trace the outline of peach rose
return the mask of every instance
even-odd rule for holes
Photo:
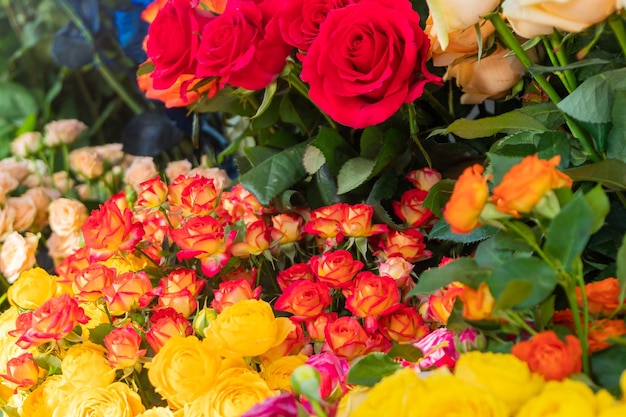
[[[165,169],[165,173],[167,178],[170,182],[181,175],[185,175],[192,169],[192,165],[190,161],[186,160],[179,160],[177,161],[170,161],[167,165]]]
[[[615,0],[598,0],[594,1],[582,0],[505,0],[502,5],[502,12],[517,34],[526,38],[530,38],[540,35],[550,35],[555,28],[565,32],[580,32],[588,27],[605,19],[615,11],[617,5]]]
[[[5,240],[0,251],[0,271],[10,284],[12,283],[19,277],[20,273],[32,267],[35,263],[35,254],[38,244],[38,237],[31,233],[27,233],[23,236],[17,232],[11,232]]]
[[[109,165],[116,165],[122,162],[125,155],[123,151],[123,145],[120,143],[111,143],[109,144],[101,145],[94,148],[95,152]]]
[[[82,241],[82,234],[80,231],[76,231],[67,235],[60,235],[53,232],[46,241],[49,256],[53,259],[54,264],[57,265],[64,259],[81,247]]]
[[[29,161],[19,160],[12,158],[7,158],[0,160],[0,172],[7,174],[14,178],[19,182],[22,183],[27,176],[31,173],[31,168],[29,165]]]
[[[189,171],[186,175],[190,177],[197,175],[214,180],[214,185],[217,190],[222,190],[227,187],[231,184],[231,180],[226,171],[217,167],[208,167],[200,166]]]
[[[449,65],[460,59],[469,57],[478,53],[479,47],[478,43],[479,39],[475,26],[468,27],[462,30],[458,30],[448,33],[448,44],[446,48],[442,47],[437,33],[435,29],[432,16],[429,16],[426,24],[425,33],[429,36],[431,43],[431,52],[433,65],[440,67]],[[477,23],[480,28],[481,37],[484,42],[496,29],[490,21],[483,20]]]
[[[65,119],[63,120],[53,121],[44,126],[45,135],[44,136],[44,142],[46,146],[53,147],[65,144],[70,144],[76,141],[76,140],[88,127],[82,122],[75,119]]]
[[[34,154],[41,148],[42,144],[42,137],[41,133],[37,132],[25,132],[19,136],[14,139],[11,144],[11,154],[21,157],[26,157],[30,155]]]
[[[52,174],[51,179],[51,184],[54,188],[62,193],[68,193],[70,189],[74,186],[74,180],[70,177],[66,171],[59,171]]]
[[[463,94],[460,100],[461,104],[479,104],[488,99],[497,99],[504,98],[515,84],[520,80],[525,68],[523,64],[514,56],[506,56],[510,51],[499,46],[494,53],[479,60],[465,61],[449,66],[447,71],[443,78],[445,82],[455,77],[457,86],[461,87]]]
[[[137,193],[141,192],[142,188],[140,184],[159,175],[157,168],[152,157],[134,157],[129,167],[124,171],[124,182],[132,187],[135,191]]]
[[[19,181],[7,172],[0,171],[0,203],[4,202],[6,198],[6,195],[16,189],[19,185]]]
[[[3,242],[12,231],[13,233],[13,226],[15,215],[15,213],[13,209],[9,207],[4,207],[0,206],[0,242]]]
[[[35,228],[39,230],[43,229],[48,223],[48,208],[53,198],[58,198],[59,196],[57,190],[48,189],[41,187],[35,187],[27,190],[24,194],[32,199],[35,205],[37,211],[34,223]]]
[[[39,186],[44,186],[50,182],[49,174],[47,164],[43,160],[37,159],[35,160],[28,160],[28,166],[29,174],[21,181],[21,185],[22,185],[28,188],[31,188]]]
[[[27,195],[24,195],[19,197],[11,197],[7,199],[6,204],[9,209],[14,211],[15,215],[13,223],[13,230],[20,232],[23,232],[30,229],[35,221],[37,214],[37,207],[33,198]]]
[[[489,197],[489,191],[487,183],[487,178],[483,176],[484,168],[478,164],[473,165],[473,166],[466,168],[456,182],[450,199],[446,205],[443,214],[446,221],[450,224],[451,230],[455,233],[469,233],[476,227],[480,226],[479,219],[481,213],[486,204]]]
[[[49,220],[52,231],[59,235],[67,236],[73,233],[79,231],[82,225],[86,220],[88,215],[86,206],[82,203],[80,201],[66,198],[59,198],[49,204]]]
[[[94,179],[100,177],[104,172],[104,162],[100,155],[95,150],[93,147],[84,147],[73,150],[69,154],[69,167],[74,173],[86,179]]]

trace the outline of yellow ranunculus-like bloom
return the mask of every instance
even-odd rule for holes
[[[502,5],[502,12],[518,35],[526,38],[530,38],[540,35],[550,35],[555,28],[561,31],[570,32],[580,32],[588,27],[605,19],[615,11],[617,4],[616,0],[596,0],[592,1],[584,0],[506,0]]]
[[[106,387],[85,387],[72,393],[66,400],[58,405],[54,412],[53,417],[134,417],[145,411],[145,409],[138,394],[131,390],[129,386],[121,382],[116,382]]]
[[[560,161],[560,155],[547,160],[540,159],[536,154],[524,158],[521,162],[514,166],[503,176],[502,180],[493,190],[492,201],[496,204],[496,208],[501,212],[517,216],[521,213],[529,213],[550,190],[559,188],[572,186],[572,179],[556,168]]]
[[[117,275],[120,275],[127,272],[136,272],[142,270],[148,266],[148,260],[142,255],[139,256],[133,253],[129,253],[124,256],[119,255],[115,255],[103,262],[103,264],[109,268],[115,268]]]
[[[224,370],[219,376],[217,384],[208,392],[190,404],[189,408],[185,409],[185,417],[203,417],[207,416],[216,417],[238,417],[245,413],[254,405],[261,402],[266,399],[275,395],[267,384],[256,372],[240,368]]]
[[[86,341],[82,343],[74,345],[69,348],[62,362],[63,377],[67,384],[75,389],[80,389],[84,387],[106,387],[114,381],[115,377],[115,370],[109,365],[105,356],[106,350],[102,346]]]
[[[294,370],[305,363],[308,358],[306,355],[293,355],[289,356],[285,356],[273,361],[264,364],[260,375],[267,383],[271,389],[277,389],[291,392],[291,376]]]
[[[350,417],[370,417],[391,416],[418,417],[417,411],[421,406],[421,402],[427,395],[425,384],[423,380],[410,368],[404,368],[387,377],[384,378],[370,390],[365,399],[350,415]]]
[[[294,326],[288,318],[276,318],[270,305],[266,301],[250,299],[238,302],[224,309],[205,332],[206,339],[222,354],[227,356],[250,357],[261,355],[268,351],[269,349],[278,345],[285,339]]]
[[[370,387],[359,386],[355,386],[352,390],[342,397],[337,408],[336,417],[350,417],[355,410],[364,402],[368,395],[371,390]]]
[[[192,336],[188,337],[174,336],[166,341],[151,363],[147,364],[149,380],[159,394],[168,401],[171,408],[175,410],[182,408],[186,403],[190,403],[211,389],[215,382],[221,367],[221,359],[217,351],[212,348],[208,343],[204,343]]]
[[[27,309],[34,310],[50,298],[57,296],[58,286],[54,277],[50,275],[47,271],[41,268],[33,268],[21,273],[19,277],[7,291],[7,296],[10,303],[22,309]]]
[[[174,413],[168,408],[164,407],[154,407],[137,416],[138,417],[174,417]]]
[[[597,406],[596,399],[591,389],[584,383],[567,379],[560,381],[549,381],[540,394],[529,399],[521,408],[516,417],[542,417],[546,416],[555,417],[591,417],[596,416],[596,410]]]
[[[506,404],[511,414],[516,413],[524,403],[539,392],[544,384],[544,380],[540,374],[531,373],[527,364],[510,354],[503,354],[473,351],[462,355],[455,367],[455,376],[459,379],[474,385],[481,386],[490,392],[497,398]]]
[[[43,383],[39,386],[27,397],[22,406],[22,410],[21,415],[31,417],[44,417],[57,416],[54,414],[58,405],[66,401],[67,397],[72,394],[72,390],[66,386],[61,375],[55,375],[47,377]]]
[[[599,417],[621,417],[626,416],[626,404],[622,403],[617,403],[603,410],[598,416]]]

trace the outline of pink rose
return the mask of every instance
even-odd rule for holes
[[[218,76],[222,78],[222,85],[226,83],[250,90],[258,90],[264,88],[277,78],[284,67],[291,48],[281,38],[276,19],[272,19],[282,8],[283,0],[235,0],[229,1],[223,14],[217,17],[207,24],[202,33],[202,41],[197,56],[198,64],[195,76],[202,77]]]
[[[147,55],[154,65],[154,70],[152,74],[154,88],[163,90],[172,86],[182,74],[194,74],[196,65],[195,54],[200,44],[200,34],[203,28],[213,17],[212,15],[192,6],[192,0],[170,0],[165,4],[148,28]]]
[[[410,2],[406,0],[364,0],[356,4],[331,11],[321,27],[318,37],[312,44],[304,60],[301,79],[310,84],[309,96],[320,108],[339,123],[355,128],[362,128],[383,122],[395,113],[403,103],[412,102],[422,95],[425,85],[430,82],[438,83],[440,79],[427,71],[426,64],[430,42],[419,26],[419,15],[413,10]]]

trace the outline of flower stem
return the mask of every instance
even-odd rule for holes
[[[119,82],[104,63],[99,53],[95,50],[93,62],[96,68],[100,74],[109,85],[118,95],[135,114],[139,114],[143,112],[143,107],[135,101],[122,85]],[[94,40],[92,35],[86,27],[81,19],[67,2],[67,0],[57,0],[66,14],[74,25],[78,28],[86,39],[93,44]]]
[[[408,111],[410,132],[410,136],[413,141],[418,147],[423,155],[428,165],[428,167],[432,168],[432,163],[430,158],[427,152],[423,146],[418,136],[419,130],[417,119],[417,114],[415,106],[413,102],[405,103]]]
[[[611,28],[625,56],[626,54],[626,30],[623,19],[617,14],[614,14],[609,17],[608,21]]]
[[[497,12],[486,16],[493,24],[501,38],[508,48],[512,50],[520,61],[526,68],[530,68],[533,64],[532,60],[524,50],[502,18]],[[570,117],[566,114],[563,115],[573,136],[578,140],[586,154],[592,161],[597,162],[602,159],[595,149],[591,141],[587,136],[583,129]],[[558,104],[561,100],[559,95],[543,74],[531,73],[536,82],[545,92],[554,104]]]
[[[320,112],[326,120],[332,129],[337,130],[337,126],[333,119],[320,109],[318,105],[311,100],[308,94],[308,90],[306,86],[300,79],[293,71],[289,71],[287,76],[287,80],[291,86],[293,86],[299,93],[310,101]]]
[[[581,319],[580,311],[577,300],[575,295],[575,291],[571,282],[566,281],[562,286],[567,296],[572,313],[574,324],[582,349],[582,362],[583,372],[589,376],[590,371],[588,347],[588,312],[586,306],[586,298],[584,294],[584,287],[581,289],[583,294],[584,306],[583,310],[586,316]],[[586,322],[583,324],[583,320]]]
[[[565,66],[569,64],[569,60],[565,53],[560,37],[557,33],[553,33],[550,38],[551,48],[556,54],[557,59],[560,66]],[[566,81],[565,86],[569,93],[572,93],[577,87],[577,81],[572,70],[564,70],[562,73]]]

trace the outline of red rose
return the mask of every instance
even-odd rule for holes
[[[278,13],[282,7],[283,0],[236,0],[228,2],[224,13],[214,19],[205,26],[202,32],[202,41],[197,55],[198,65],[196,71],[197,77],[221,77],[222,85],[226,83],[250,90],[258,90],[264,88],[277,78],[284,67],[291,48],[281,39],[277,21],[271,18]]]
[[[301,79],[310,84],[309,96],[320,108],[339,123],[355,128],[362,128],[383,122],[396,112],[403,103],[411,102],[420,97],[426,84],[430,82],[438,83],[440,79],[427,71],[426,64],[429,48],[429,40],[419,26],[419,16],[412,8],[408,0],[364,0],[356,4],[331,11],[321,27],[318,37],[312,44],[304,60]]]
[[[154,70],[152,74],[154,89],[166,89],[172,86],[182,74],[195,74],[196,64],[195,55],[200,43],[199,35],[206,24],[213,18],[212,14],[193,7],[191,0],[169,0],[159,12],[154,20],[150,25],[148,31],[147,54],[154,65]]]

